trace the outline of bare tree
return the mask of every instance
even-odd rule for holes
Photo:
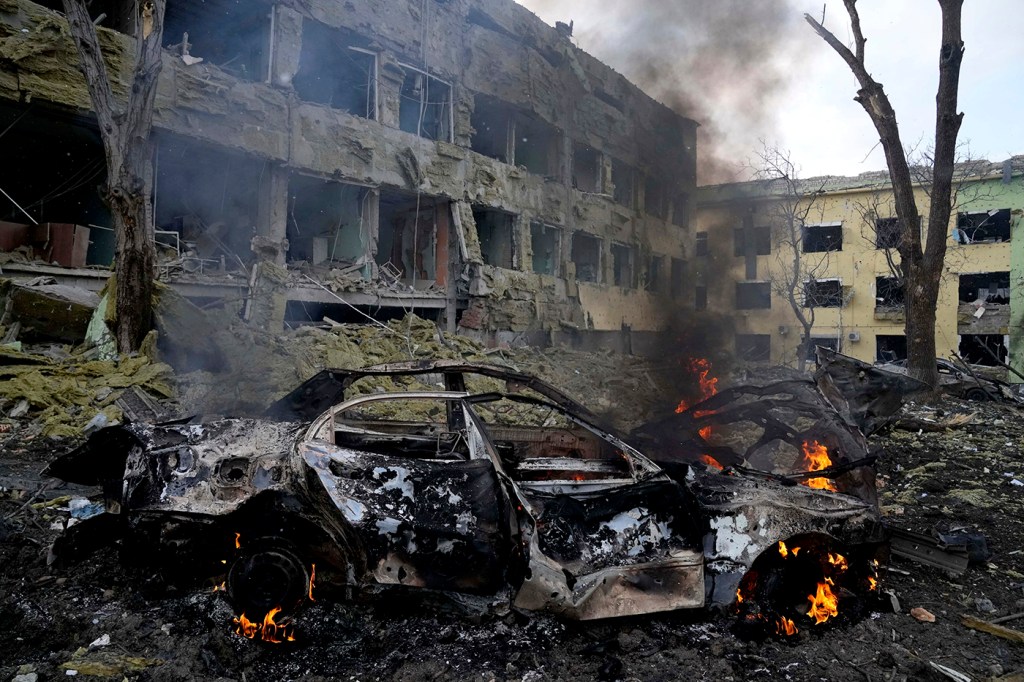
[[[753,169],[754,178],[764,184],[772,199],[766,210],[770,222],[775,260],[768,273],[773,291],[787,301],[802,330],[801,342],[798,347],[798,367],[801,372],[805,370],[813,341],[811,336],[817,309],[822,303],[817,284],[829,270],[829,252],[815,253],[804,253],[805,230],[812,212],[823,212],[819,199],[829,178],[819,178],[812,181],[800,181],[798,169],[788,153],[762,141]]]
[[[929,209],[926,238],[922,244],[920,217],[915,199],[913,179],[901,139],[894,111],[881,85],[869,74],[865,62],[865,42],[855,0],[843,0],[850,20],[854,44],[852,51],[810,15],[805,14],[806,21],[845,61],[861,85],[855,100],[862,105],[875,127],[885,154],[894,196],[896,212],[902,232],[898,249],[905,288],[905,329],[908,351],[908,367],[910,375],[934,387],[938,386],[935,337],[936,305],[946,249],[946,233],[952,208],[950,200],[957,138],[963,115],[957,112],[958,86],[964,46],[961,36],[961,13],[963,0],[937,0],[942,16],[942,31],[939,58],[939,83],[936,99],[936,123],[930,186],[932,193]]]
[[[85,0],[63,0],[64,9],[79,56],[80,68],[85,77],[104,147],[107,168],[106,184],[101,193],[111,212],[116,238],[115,268],[116,284],[114,295],[116,319],[114,333],[120,353],[136,350],[151,327],[155,255],[149,208],[151,199],[150,174],[151,167],[150,138],[157,81],[161,65],[161,45],[166,0],[140,0],[136,5],[135,33],[136,39],[134,76],[124,101],[114,93],[100,47],[97,30],[90,16]]]

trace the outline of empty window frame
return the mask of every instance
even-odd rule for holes
[[[994,304],[1008,304],[1010,295],[1010,275],[1009,271],[972,274],[963,274],[959,276],[959,302],[972,303],[977,301]]]
[[[769,255],[771,251],[771,231],[768,226],[748,228],[742,227],[734,229],[734,256],[739,257],[749,255]]]
[[[97,25],[128,35],[134,35],[135,17],[135,3],[122,0],[94,0],[87,4],[89,15]],[[35,0],[37,4],[41,5],[55,11],[63,13],[64,9],[62,0]],[[170,15],[170,7],[165,13]]]
[[[536,273],[556,276],[560,275],[561,247],[561,229],[556,227],[537,222],[532,222],[531,227],[532,270]]]
[[[709,256],[709,238],[707,232],[697,232],[695,235],[695,256]]]
[[[427,139],[451,142],[453,131],[452,89],[451,85],[416,68],[401,64],[406,73],[400,92],[399,123],[401,129]]]
[[[907,359],[907,344],[905,335],[884,335],[880,334],[876,336],[876,362],[893,362]]]
[[[827,348],[837,352],[841,352],[841,346],[840,341],[836,336],[824,337],[816,337],[812,336],[809,343],[806,348],[806,352],[805,359],[810,362],[816,362],[816,356],[815,349],[819,346]]]
[[[531,173],[556,178],[560,175],[560,152],[562,136],[559,130],[541,119],[533,117],[520,116],[515,119],[514,161],[518,165],[523,166]]]
[[[510,139],[513,117],[511,108],[497,99],[477,93],[474,97],[474,108],[471,118],[472,133],[471,144],[472,150],[505,163],[511,163],[511,152],[512,140]]]
[[[601,192],[602,158],[600,152],[587,144],[574,141],[573,148],[572,179],[574,187],[584,192],[596,193]]]
[[[636,171],[633,167],[618,159],[612,158],[612,182],[614,186],[613,195],[614,201],[619,204],[633,209],[636,205],[635,196]]]
[[[298,71],[293,79],[293,85],[299,98],[305,101],[321,104],[359,116],[371,119],[377,119],[377,55],[353,44],[359,40],[344,30],[329,27],[306,18],[303,22],[302,43]]]
[[[735,286],[735,299],[736,309],[740,310],[761,309],[771,309],[771,284],[768,282],[738,282]]]
[[[676,226],[686,228],[689,224],[689,193],[680,193],[675,196],[672,205],[672,223]]]
[[[643,285],[646,290],[653,293],[657,293],[662,291],[662,282],[665,257],[654,255],[649,257],[646,274],[644,280]]]
[[[289,179],[289,197],[287,235],[289,245],[288,258],[289,262],[304,261],[314,265],[327,264],[338,266],[353,265],[369,252],[369,231],[363,221],[369,198],[369,190],[361,186],[296,174]]]
[[[954,240],[961,244],[987,243],[1009,241],[1011,237],[1011,209],[995,209],[984,212],[967,212],[958,214],[957,227],[954,233]]]
[[[959,354],[967,363],[985,366],[997,366],[1004,365],[1008,355],[1008,337],[1000,334],[974,334],[974,335],[961,335],[958,347]]]
[[[394,191],[381,190],[378,211],[378,243],[375,257],[378,265],[397,273],[401,280],[419,287],[424,287],[434,284],[443,284],[447,281],[450,210],[449,202],[438,198],[408,194]]]
[[[630,288],[634,287],[634,249],[629,245],[617,243],[612,243],[611,248],[613,279],[613,283],[617,286]]]
[[[163,46],[175,54],[201,58],[205,63],[212,64],[241,79],[256,82],[266,82],[269,77],[269,57],[271,50],[271,6],[269,2],[251,0],[246,2],[169,2],[166,7],[163,37]]]
[[[840,279],[824,279],[822,280],[809,280],[804,282],[804,307],[812,308],[825,307],[841,307],[843,303],[843,293]]]
[[[875,219],[875,246],[879,249],[894,249],[898,248],[902,240],[902,228],[898,218],[894,217],[887,217]]]
[[[806,253],[841,251],[843,246],[842,222],[833,223],[809,224],[803,226],[802,250]]]
[[[686,262],[678,258],[671,258],[670,293],[674,298],[680,296],[683,292],[686,267]]]
[[[736,359],[742,362],[755,363],[766,363],[770,362],[771,350],[771,337],[767,334],[735,334],[735,349]]]
[[[515,222],[515,216],[509,213],[494,209],[482,207],[474,207],[473,212],[480,244],[481,254],[485,264],[503,268],[510,269],[515,266],[514,230]]]
[[[571,254],[571,260],[575,264],[577,280],[584,282],[601,282],[601,272],[602,263],[601,254],[602,246],[601,239],[583,232],[575,232],[572,237]]]
[[[875,280],[876,309],[902,309],[904,305],[904,297],[903,286],[896,277],[890,276],[878,276]]]
[[[647,214],[663,220],[668,219],[668,199],[664,184],[659,177],[652,175],[645,176],[644,206],[644,210]]]

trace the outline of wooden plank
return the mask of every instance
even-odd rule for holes
[[[962,615],[962,624],[969,628],[990,634],[1018,643],[1024,644],[1024,632],[1016,630],[984,621],[968,615]]]

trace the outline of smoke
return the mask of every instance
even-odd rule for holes
[[[761,138],[775,140],[777,122],[784,114],[787,97],[797,84],[800,72],[799,60],[814,38],[790,0],[642,0],[626,3],[611,0],[518,0],[548,22],[574,20],[574,38],[579,46],[619,71],[648,94],[680,114],[698,121],[698,178],[700,185],[737,179]]]

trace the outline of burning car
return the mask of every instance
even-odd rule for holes
[[[535,378],[500,367],[440,361],[348,370],[324,370],[269,407],[263,418],[114,426],[93,434],[86,444],[51,463],[47,473],[72,482],[104,486],[108,513],[70,529],[81,536],[88,523],[113,524],[160,565],[224,589],[236,612],[239,633],[274,640],[289,637],[285,619],[305,602],[329,594],[351,596],[386,589],[420,588],[584,620],[711,606],[736,609],[746,619],[793,632],[801,620],[812,626],[838,616],[838,602],[874,588],[886,541],[875,498],[873,472],[862,433],[842,419],[809,380],[708,392],[706,400],[624,437],[559,391]],[[389,382],[396,390],[366,393],[365,380]],[[72,536],[57,551],[74,546]]]

